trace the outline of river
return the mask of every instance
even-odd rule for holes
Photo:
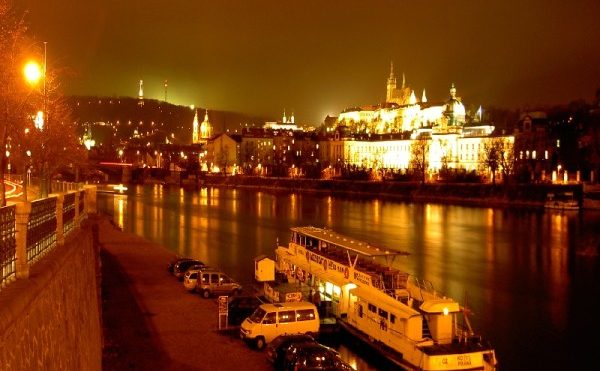
[[[595,345],[591,341],[600,330],[600,267],[598,253],[600,242],[600,211],[553,212],[534,210],[481,208],[449,205],[408,203],[378,199],[360,199],[289,193],[269,193],[243,189],[205,188],[193,191],[156,185],[131,187],[124,195],[98,194],[98,210],[112,216],[123,229],[161,244],[180,255],[195,257],[227,272],[242,283],[251,284],[253,277],[253,258],[263,254],[272,256],[277,241],[288,243],[290,226],[309,225],[329,228],[356,238],[411,253],[395,260],[394,264],[412,274],[432,282],[437,290],[466,304],[474,313],[469,318],[475,329],[495,346],[501,370],[556,370],[596,368]],[[377,364],[342,346],[339,351],[360,370],[377,369]]]

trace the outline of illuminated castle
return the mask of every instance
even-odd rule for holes
[[[424,89],[419,103],[414,90],[407,86],[404,73],[402,79],[402,85],[398,87],[392,64],[386,87],[386,102],[376,106],[369,106],[355,107],[344,110],[338,117],[338,125],[345,125],[354,133],[379,134],[407,132],[423,128],[432,128],[437,131],[454,130],[464,124],[466,119],[465,108],[460,98],[456,96],[456,89],[453,83],[450,89],[450,98],[446,103],[437,105],[428,103]]]
[[[467,123],[466,111],[453,83],[449,90],[449,97],[445,102],[438,104],[429,103],[424,89],[419,102],[416,97],[415,91],[406,85],[406,80],[403,73],[402,84],[398,87],[392,64],[390,73],[386,86],[386,100],[383,104],[349,108],[343,111],[338,117],[336,125],[347,129],[338,132],[346,134],[337,136],[326,144],[324,160],[335,164],[342,163],[369,168],[406,169],[410,168],[416,144],[422,143],[427,152],[425,156],[427,165],[427,170],[431,175],[444,167],[457,169],[478,170],[484,167],[484,148],[491,140],[500,140],[508,146],[513,146],[514,136],[507,135],[491,137],[495,127],[481,122],[481,107],[472,123]]]

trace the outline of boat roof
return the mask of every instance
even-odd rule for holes
[[[369,257],[402,255],[409,255],[409,252],[394,250],[381,246],[377,246],[367,242],[354,239],[351,238],[328,229],[321,228],[310,226],[303,226],[299,227],[292,227],[291,230],[300,234],[315,238],[351,251],[361,255]]]

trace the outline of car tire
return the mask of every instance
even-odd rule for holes
[[[210,298],[210,291],[208,290],[203,290],[202,293],[202,297],[204,298],[208,298],[206,299]]]
[[[257,337],[255,341],[255,345],[258,350],[262,350],[265,348],[266,344],[264,337],[260,336],[258,337]]]

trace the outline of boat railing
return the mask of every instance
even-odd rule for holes
[[[419,294],[418,298],[422,301],[426,299],[426,296],[436,298],[440,297],[438,293],[435,290],[433,284],[429,281],[410,275],[408,278],[408,284],[412,286],[417,290],[418,290]],[[415,292],[411,294],[415,297]]]
[[[354,268],[356,270],[370,276],[373,286],[385,292],[390,296],[394,296],[396,290],[407,288],[408,273],[406,273],[394,268],[385,266],[376,261],[368,260],[360,255]],[[324,248],[319,248],[311,246],[302,246],[305,248],[326,258],[347,266],[351,265],[346,252],[338,249]]]

